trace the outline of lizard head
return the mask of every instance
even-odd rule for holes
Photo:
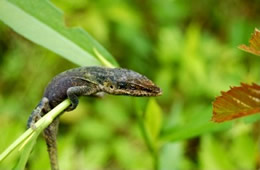
[[[131,70],[124,69],[120,68],[115,68],[113,69],[108,69],[107,73],[104,79],[103,80],[101,87],[103,91],[109,94],[118,95],[142,96],[158,96],[162,94],[162,92],[160,88],[156,86],[153,82],[143,75],[140,74]]]

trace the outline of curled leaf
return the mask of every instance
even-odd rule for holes
[[[249,85],[247,84],[241,83],[241,86],[237,87],[232,87],[229,91],[225,92],[221,92],[222,94],[221,96],[217,97],[215,101],[213,103],[213,115],[212,120],[216,122],[222,122],[249,115],[254,114],[258,112],[260,112],[260,86],[256,84]]]
[[[247,52],[260,56],[260,32],[256,27],[255,30],[250,40],[249,41],[249,46],[244,45],[244,44],[239,46],[239,50],[240,49]]]

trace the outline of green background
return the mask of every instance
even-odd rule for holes
[[[236,49],[238,45],[247,43],[255,27],[260,28],[259,20],[260,2],[256,0],[222,0],[218,1],[208,0],[194,1],[182,0],[118,0],[110,1],[102,0],[96,1],[78,0],[74,1],[66,0],[54,0],[53,3],[64,12],[65,24],[70,27],[79,26],[85,29],[113,55],[121,67],[132,69],[145,75],[156,82],[163,89],[163,95],[156,99],[160,107],[162,119],[160,133],[158,141],[158,169],[167,170],[173,169],[231,170],[241,169],[250,170],[259,167],[259,130],[260,124],[257,120],[259,116],[248,117],[247,121],[238,120],[228,124],[214,124],[210,122],[212,114],[212,103],[215,97],[220,95],[220,91],[226,91],[231,86],[238,86],[241,82],[250,83],[254,82],[259,83],[260,63],[260,58]],[[79,106],[75,111],[64,114],[61,118],[60,130],[58,138],[60,169],[153,169],[155,160],[144,141],[140,128],[139,119],[135,103],[145,103],[146,99],[142,98],[135,100],[129,97],[107,95],[103,99],[95,98],[81,98]],[[58,73],[77,66],[52,52],[27,40],[2,23],[0,23],[0,149],[1,152],[25,130],[27,119],[33,109],[38,103],[49,80]],[[49,169],[48,157],[44,141],[40,136],[30,159],[30,169]],[[2,169],[7,169],[17,161],[17,155],[11,155],[0,167]],[[143,116],[146,121],[150,120]]]

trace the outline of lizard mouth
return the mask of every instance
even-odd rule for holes
[[[140,96],[158,96],[162,95],[162,90],[158,87],[154,85],[153,86],[147,87],[142,87],[140,92]]]
[[[149,84],[149,85],[130,83],[132,84],[128,84],[128,86],[123,90],[124,89],[119,90],[119,94],[129,95],[134,96],[158,96],[162,95],[162,90],[160,88],[153,84]]]
[[[135,92],[136,90],[138,94],[138,90],[140,92],[140,96],[158,96],[162,95],[162,90],[151,81],[152,80],[146,79],[148,80],[143,80],[143,81],[131,84],[131,85],[135,87]]]

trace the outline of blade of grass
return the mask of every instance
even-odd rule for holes
[[[12,169],[17,170],[21,170],[25,169],[26,164],[29,158],[31,152],[41,131],[40,130],[38,131],[34,134],[33,133],[30,137],[29,135],[28,142],[27,139],[21,147],[23,148],[22,154],[23,153],[15,167]]]
[[[56,117],[65,109],[70,105],[70,101],[67,99],[61,103],[45,115],[35,124],[36,128],[37,129],[33,130],[30,128],[27,130],[16,140],[0,155],[0,163],[14,150],[23,143],[26,139],[32,135],[36,136],[38,134],[50,124],[54,119]],[[29,139],[28,143],[30,141]],[[34,138],[33,136],[32,139]]]
[[[112,55],[84,30],[80,28],[69,28],[65,26],[62,12],[57,8],[48,0],[0,0],[0,20],[10,27],[15,31],[33,42],[42,46],[81,66],[86,66],[99,65],[103,64],[93,50],[93,48],[97,49],[98,51],[109,64],[114,66],[118,66],[117,62],[112,56]]]

